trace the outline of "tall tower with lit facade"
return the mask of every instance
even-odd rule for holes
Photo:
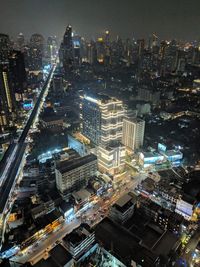
[[[8,35],[4,34],[0,34],[0,64],[3,64],[8,63],[9,59],[10,51],[10,40]]]
[[[113,173],[119,170],[119,168],[123,166],[125,161],[125,147],[121,144],[122,136],[122,129],[124,113],[125,113],[122,101],[104,95],[100,95],[95,98],[88,96],[83,96],[82,107],[82,133],[88,138],[95,144],[97,145],[98,155],[98,165],[101,170],[106,172]]]
[[[0,132],[3,132],[5,127],[8,126],[10,126],[12,124],[12,120],[14,113],[16,107],[15,96],[10,83],[9,74],[9,69],[7,63],[6,65],[4,64],[0,65]]]
[[[29,69],[34,71],[38,71],[42,70],[43,64],[44,46],[44,39],[42,35],[38,34],[33,34],[30,39],[28,54]]]
[[[73,59],[73,50],[72,33],[72,26],[70,25],[68,25],[64,34],[63,40],[61,44],[59,53],[60,61],[62,64],[65,70],[66,71],[67,71],[72,67]]]
[[[3,132],[5,127],[10,125],[12,121],[13,112],[15,109],[15,96],[10,83],[10,78],[9,73],[10,75],[9,66],[9,60],[11,52],[11,50],[9,36],[5,34],[0,34],[0,132]]]
[[[122,128],[124,112],[122,101],[103,95],[98,96],[95,98],[84,95],[82,103],[82,111],[83,127],[82,131],[84,135],[90,139],[94,144],[99,145],[107,145],[111,142],[116,142],[114,141],[120,142],[122,137]]]

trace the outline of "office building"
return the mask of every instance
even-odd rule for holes
[[[143,55],[145,48],[145,40],[143,39],[139,39],[141,40],[137,40],[138,52],[138,58],[140,59]]]
[[[86,52],[87,56],[87,62],[91,64],[91,65],[97,63],[97,52],[96,43],[92,41],[91,42],[87,44]]]
[[[144,88],[140,88],[138,91],[138,100],[149,102],[151,102],[153,104],[158,105],[160,102],[160,92],[158,91],[151,91],[148,89]]]
[[[19,33],[19,35],[17,37],[17,48],[21,51],[23,52],[25,45],[25,39],[23,33]]]
[[[5,127],[8,126],[10,126],[12,124],[12,120],[14,116],[14,112],[16,108],[16,105],[15,96],[10,83],[9,74],[9,69],[7,64],[3,64],[5,65],[0,65],[0,131],[3,132]]]
[[[123,122],[124,110],[122,103],[122,101],[103,95],[99,95],[95,98],[88,96],[84,95],[82,102],[82,133],[94,143],[93,144],[106,146],[111,142],[120,142],[122,138],[122,126]]]
[[[52,82],[53,88],[53,92],[57,95],[62,95],[64,92],[64,80],[62,75],[60,74],[54,74]]]
[[[60,47],[59,54],[60,62],[61,62],[63,66],[65,71],[67,71],[71,69],[73,62],[73,50],[72,33],[72,29],[71,25],[68,25],[64,34],[63,40]]]
[[[73,50],[73,62],[75,66],[79,66],[81,62],[81,37],[79,36],[80,35],[74,34],[72,38]]]
[[[137,118],[138,119],[134,118],[134,119],[126,117],[126,118],[123,119],[123,127],[122,142],[127,148],[132,150],[134,151],[142,147],[143,145],[144,137],[145,125],[145,121]]]
[[[96,44],[97,46],[97,61],[100,63],[104,63],[105,57],[105,45],[104,41],[102,37],[101,37],[99,38],[98,39]]]
[[[42,35],[38,34],[33,34],[30,39],[29,47],[27,52],[28,54],[28,61],[29,69],[32,71],[41,71],[43,66],[44,45],[44,39]]]
[[[87,185],[88,181],[88,179],[96,174],[97,168],[97,158],[95,155],[91,154],[83,157],[81,157],[74,159],[63,161],[57,164],[56,167],[55,171],[56,175],[56,184],[59,191],[62,195],[62,196],[67,198],[72,192],[78,190]]]
[[[14,93],[17,94],[22,95],[24,92],[26,88],[27,84],[27,77],[25,68],[24,55],[22,52],[18,51],[12,51],[11,54],[9,61],[9,66],[11,82],[13,89]]]
[[[0,64],[3,64],[8,63],[10,54],[10,50],[11,46],[9,36],[5,34],[0,34]]]
[[[48,36],[47,43],[47,56],[50,64],[51,63],[55,63],[57,58],[58,52],[58,47],[57,40],[56,36],[50,36],[49,38]]]

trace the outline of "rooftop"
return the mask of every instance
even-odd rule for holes
[[[72,260],[72,256],[71,255],[63,246],[59,245],[55,246],[50,252],[50,258],[49,256],[46,260],[44,259],[40,260],[39,262],[34,265],[34,267],[60,267],[65,266],[68,262]]]
[[[77,228],[73,230],[70,234],[66,235],[63,239],[66,243],[70,243],[73,246],[77,246],[91,234],[92,234],[93,231],[91,229],[89,225],[82,223],[84,224],[82,224]]]
[[[175,150],[168,150],[162,153],[169,157],[171,156],[180,155],[182,156],[182,152]]]
[[[73,193],[74,194],[72,194],[74,198],[78,201],[83,201],[88,199],[91,195],[91,194],[88,190],[84,189],[82,189],[78,191]]]
[[[154,253],[143,247],[141,247],[139,243],[141,240],[136,237],[132,235],[134,234],[129,233],[124,229],[107,218],[103,219],[96,227],[95,231],[97,240],[108,250],[112,249],[113,250],[112,254],[116,255],[117,258],[126,265],[130,267],[131,260],[133,260],[145,267],[153,266],[158,256]]]
[[[132,206],[133,206],[133,200],[131,196],[127,194],[126,194],[120,198],[120,199],[112,206],[118,210],[123,213],[124,212]]]
[[[52,257],[56,263],[58,263],[59,266],[65,266],[68,262],[72,260],[72,256],[71,255],[63,246],[59,245],[55,246],[50,252],[51,257]]]
[[[132,198],[130,195],[126,194],[124,195],[120,198],[117,200],[116,205],[120,207],[123,207],[126,203],[127,205],[127,201],[128,203]]]
[[[70,160],[66,160],[58,163],[56,167],[56,169],[60,171],[62,173],[68,172],[72,170],[80,167],[93,161],[96,161],[97,159],[97,158],[94,154],[90,154],[83,157],[76,158],[76,160],[72,159]]]

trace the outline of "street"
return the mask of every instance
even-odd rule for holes
[[[54,246],[56,241],[61,240],[65,235],[69,233],[80,225],[82,221],[87,223],[93,226],[100,222],[102,219],[108,215],[109,209],[121,196],[127,193],[135,188],[141,180],[145,179],[146,175],[139,175],[134,179],[127,179],[126,183],[118,189],[118,187],[115,191],[111,192],[108,200],[104,201],[102,197],[98,197],[98,199],[87,211],[83,211],[81,215],[76,216],[70,223],[66,221],[63,222],[58,229],[51,233],[47,236],[44,236],[39,240],[32,245],[20,252],[10,260],[21,263],[29,262],[33,264],[42,259],[50,248]]]

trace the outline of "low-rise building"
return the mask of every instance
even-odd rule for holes
[[[75,260],[78,261],[80,257],[84,254],[94,246],[96,242],[95,239],[95,234],[93,230],[91,229],[89,225],[85,224],[81,224],[81,225],[63,238],[64,244],[67,249]]]
[[[134,209],[136,202],[130,195],[127,194],[123,196],[111,207],[109,217],[110,215],[110,218],[119,223],[123,223],[122,224],[128,220],[133,214],[134,213]]]
[[[48,129],[52,128],[61,127],[59,128],[63,127],[63,119],[55,115],[51,116],[46,116],[41,119],[41,123],[44,128],[50,128]]]
[[[97,157],[93,154],[91,154],[86,156],[77,158],[76,159],[63,161],[56,164],[55,175],[56,173],[56,184],[58,189],[62,196],[67,198],[74,191],[78,190],[87,185],[88,181],[88,179],[96,174],[97,168]]]

